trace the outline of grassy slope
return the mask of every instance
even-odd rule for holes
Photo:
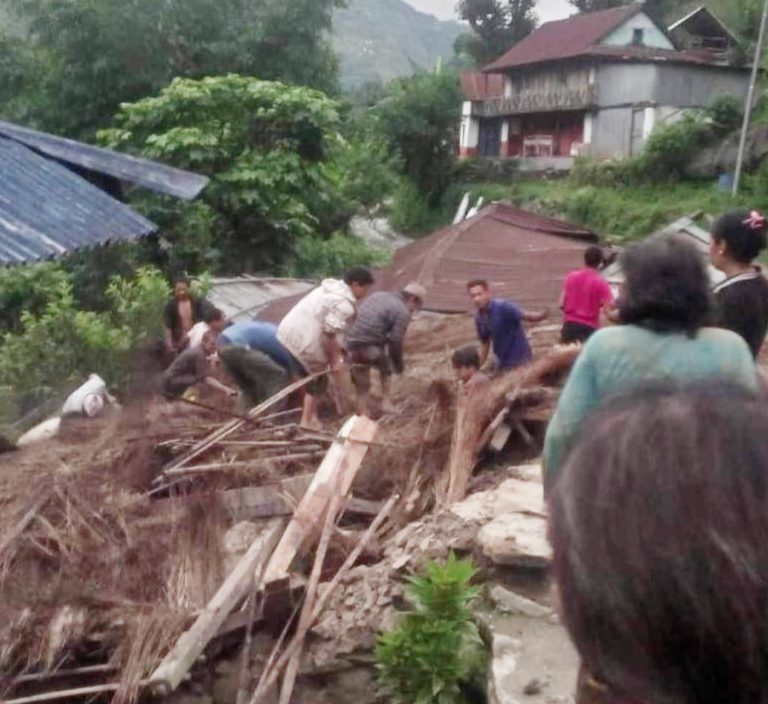
[[[506,200],[526,209],[557,217],[591,228],[607,242],[617,244],[644,237],[677,218],[697,212],[715,216],[733,207],[746,206],[768,209],[768,202],[754,202],[746,195],[734,201],[727,193],[720,192],[712,184],[691,182],[643,187],[613,188],[575,185],[567,179],[524,181],[510,184],[480,183],[453,186],[446,195],[443,206],[430,226],[444,225],[449,223],[464,192],[470,192],[474,199],[482,195],[486,201]]]

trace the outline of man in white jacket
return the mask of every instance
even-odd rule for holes
[[[293,356],[302,375],[309,375],[328,370],[335,375],[340,374],[342,361],[340,336],[344,333],[355,312],[357,302],[365,297],[374,279],[368,268],[356,267],[346,272],[342,280],[327,279],[295,305],[278,327],[277,338],[284,348]],[[302,412],[301,427],[316,428],[320,426],[318,416],[318,396],[324,391],[328,376],[323,376],[307,386]]]

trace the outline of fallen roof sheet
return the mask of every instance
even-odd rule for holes
[[[143,159],[37,131],[6,122],[0,121],[0,135],[25,145],[47,156],[75,166],[112,177],[151,190],[189,200],[194,199],[208,183],[209,178],[150,160]]]
[[[710,281],[713,286],[724,280],[725,275],[709,263],[709,255],[711,236],[707,230],[697,225],[693,217],[685,216],[672,222],[648,236],[650,237],[668,235],[679,237],[692,243],[706,261]],[[613,285],[619,285],[625,280],[618,258],[601,271],[602,276]]]
[[[157,229],[153,223],[57,162],[43,156],[15,141],[0,137],[0,161],[2,168],[0,179],[0,265],[17,264],[42,260],[81,248],[118,240],[132,240],[151,233]]]
[[[503,203],[495,203],[483,209],[476,215],[456,225],[437,232],[424,239],[396,250],[392,264],[383,272],[382,286],[390,290],[399,290],[413,280],[427,288],[425,309],[440,312],[466,312],[471,306],[466,293],[466,283],[473,278],[486,279],[491,285],[495,295],[512,299],[524,307],[530,308],[551,306],[559,298],[563,280],[567,273],[583,265],[583,254],[586,244],[598,241],[597,236],[589,230],[558,220],[523,211]]]
[[[247,276],[213,279],[211,290],[207,297],[208,301],[222,311],[228,319],[235,321],[251,320],[258,317],[265,308],[276,301],[303,295],[316,286],[316,282],[300,279],[282,278],[264,278]]]

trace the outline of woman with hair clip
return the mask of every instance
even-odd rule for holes
[[[768,330],[768,284],[759,267],[753,261],[766,246],[767,219],[757,211],[748,211],[732,211],[718,218],[714,224],[711,235],[710,257],[712,265],[726,275],[726,279],[714,288],[715,308],[714,322],[717,326],[734,331],[745,339],[754,357],[757,357]]]

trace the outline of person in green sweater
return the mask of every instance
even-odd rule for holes
[[[608,398],[630,392],[633,387],[652,382],[679,385],[717,379],[754,392],[760,389],[756,367],[751,352],[743,339],[731,331],[707,327],[712,311],[709,283],[703,258],[691,244],[672,236],[659,236],[628,247],[620,259],[626,279],[617,304],[622,325],[600,329],[591,337],[580,354],[565,386],[546,434],[543,458],[545,492],[549,493],[559,475],[568,451],[589,412]]]

